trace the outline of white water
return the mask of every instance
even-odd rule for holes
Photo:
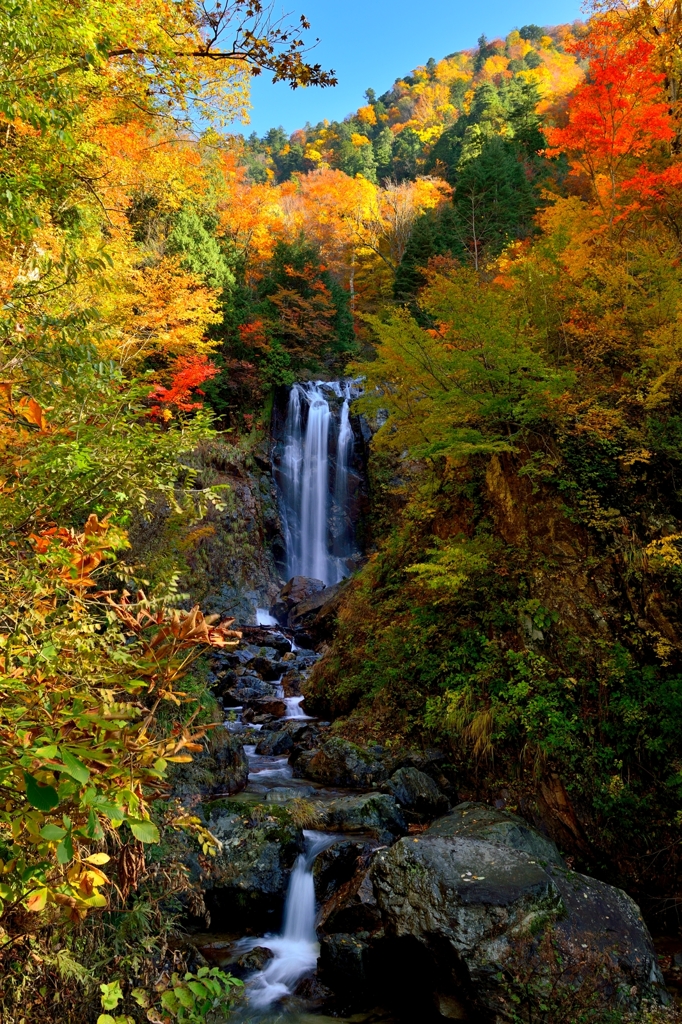
[[[308,716],[301,707],[301,704],[304,699],[304,696],[296,696],[294,697],[284,698],[284,703],[286,704],[287,710],[284,720],[310,720],[312,716]]]
[[[298,575],[320,580],[328,586],[337,582],[348,574],[344,561],[351,552],[347,526],[348,476],[354,440],[350,420],[351,382],[310,382],[292,385],[289,395],[283,455],[279,480],[287,557],[287,571],[289,578]],[[341,411],[334,416],[328,399],[333,395],[344,400]],[[333,489],[329,442],[336,457]]]
[[[349,409],[351,394],[351,384],[347,381],[343,387],[344,400],[341,412],[337,449],[337,461],[335,497],[339,509],[342,515],[348,496],[348,469],[354,441],[354,437],[350,423]]]
[[[256,610],[257,625],[262,626],[277,626],[278,624],[276,619],[270,615],[267,609],[258,607]]]
[[[298,981],[306,974],[315,969],[319,952],[315,927],[316,909],[312,865],[316,856],[339,838],[333,835],[311,831],[303,831],[306,842],[306,853],[299,856],[291,876],[285,907],[282,933],[278,936],[271,936],[240,943],[240,949],[245,951],[259,945],[269,947],[275,955],[263,969],[246,982],[249,1002],[254,1008],[262,1009],[292,993]]]

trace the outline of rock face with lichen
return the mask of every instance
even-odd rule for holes
[[[642,999],[665,1000],[663,982],[649,934],[636,904],[621,890],[565,868],[553,844],[521,819],[482,805],[463,804],[418,835],[402,837],[393,846],[366,854],[357,871],[324,903],[321,918],[324,934],[320,966],[325,984],[342,984],[365,994],[386,992],[401,965],[426,965],[417,979],[422,1006],[456,1005],[471,1019],[502,1023],[516,1020],[519,1012],[533,1015],[542,1003],[555,1014],[546,1019],[566,1020],[572,1006],[574,1013],[637,1009]],[[405,997],[409,1003],[411,981],[409,969],[405,976]]]
[[[276,806],[260,807],[235,802],[217,801],[203,806],[207,827],[220,842],[221,848],[216,857],[192,858],[193,866],[205,895],[205,901],[211,915],[212,925],[218,932],[245,926],[272,930],[277,928],[287,889],[290,871],[304,847],[302,832],[293,822],[285,809]]]

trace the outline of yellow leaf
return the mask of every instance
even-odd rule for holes
[[[102,853],[95,853],[86,858],[85,859],[85,863],[92,864],[98,866],[104,865],[109,862],[110,858],[108,854]]]
[[[191,756],[180,755],[172,757],[167,757],[166,760],[171,762],[180,763],[191,763],[193,759]]]

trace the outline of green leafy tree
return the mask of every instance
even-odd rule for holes
[[[210,217],[201,218],[195,210],[185,209],[176,216],[165,246],[167,253],[180,255],[182,266],[205,280],[209,287],[223,290],[228,289],[235,284],[235,276],[217,239],[214,232],[216,224]]]

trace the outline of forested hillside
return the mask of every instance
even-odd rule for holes
[[[681,476],[682,18],[671,0],[599,4],[587,22],[553,28],[532,25],[421,66],[343,121],[245,139],[231,131],[247,104],[250,75],[263,73],[296,86],[332,87],[335,76],[306,57],[306,19],[287,26],[260,2],[172,3],[167,0],[18,0],[0,10],[0,864],[0,1020],[8,1024],[226,1021],[241,984],[218,967],[200,966],[182,936],[185,924],[207,919],[200,874],[221,850],[200,804],[222,751],[217,726],[223,718],[203,653],[234,650],[241,637],[233,619],[205,616],[197,604],[197,563],[206,569],[219,515],[230,564],[255,558],[249,511],[220,475],[262,471],[274,394],[297,381],[351,375],[365,379],[356,405],[370,432],[367,559],[343,592],[336,621],[308,684],[307,708],[332,722],[333,736],[390,751],[438,746],[458,779],[460,799],[485,800],[541,823],[569,860],[637,897],[654,928],[677,929],[682,818]],[[533,1021],[675,1020],[639,1008],[636,991],[626,1007]],[[309,818],[259,809],[248,820],[255,830],[267,819],[282,844]]]

